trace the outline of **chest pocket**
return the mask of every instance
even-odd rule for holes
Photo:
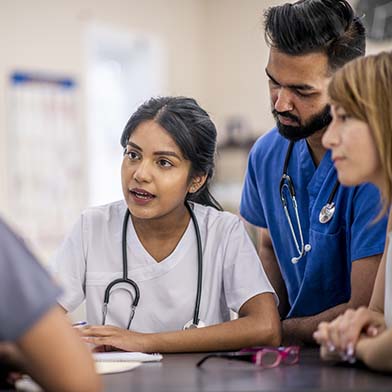
[[[349,300],[351,292],[351,285],[350,281],[351,271],[351,261],[347,255],[345,228],[341,228],[334,234],[321,233],[311,229],[309,241],[312,246],[312,257],[307,258],[302,284],[296,301],[291,311],[291,315],[295,317],[296,309],[301,309],[301,314],[305,316],[315,314]]]

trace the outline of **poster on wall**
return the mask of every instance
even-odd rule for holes
[[[47,75],[22,72],[15,72],[10,75],[9,84],[6,141],[6,188],[8,215],[21,233],[45,258],[57,247],[85,204],[86,182],[84,158],[85,144],[80,119],[77,85],[72,78],[60,78]]]

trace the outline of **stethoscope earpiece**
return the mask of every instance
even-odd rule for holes
[[[304,249],[303,254],[301,254],[297,257],[295,257],[291,258],[291,262],[294,264],[296,264],[303,256],[304,255],[309,252],[310,252],[312,248],[310,244],[306,244],[304,247]]]

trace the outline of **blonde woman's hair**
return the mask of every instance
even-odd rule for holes
[[[332,79],[328,90],[330,98],[333,104],[340,106],[350,115],[368,124],[372,133],[383,171],[384,186],[382,190],[383,204],[383,209],[379,215],[384,214],[392,202],[392,52],[382,52],[376,55],[363,57],[352,61],[336,72]]]

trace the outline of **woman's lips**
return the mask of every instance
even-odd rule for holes
[[[335,167],[339,165],[339,164],[345,160],[345,158],[343,157],[334,157],[333,159],[333,163]]]
[[[130,189],[129,191],[134,201],[138,203],[139,204],[145,204],[147,203],[156,197],[156,196],[145,190],[136,188],[132,188],[134,189]]]

